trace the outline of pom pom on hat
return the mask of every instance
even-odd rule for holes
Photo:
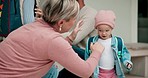
[[[104,24],[106,24],[110,26],[110,27],[114,29],[115,25],[115,21],[116,17],[114,12],[110,10],[101,10],[96,14],[95,19],[95,27],[96,29],[99,25]]]

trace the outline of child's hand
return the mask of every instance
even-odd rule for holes
[[[42,10],[39,8],[35,8],[36,19],[41,18],[43,15]]]
[[[128,69],[131,69],[132,67],[133,66],[129,63],[126,64],[126,65]]]

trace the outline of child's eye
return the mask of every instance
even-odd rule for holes
[[[107,33],[109,30],[106,30]]]
[[[100,32],[102,31],[100,30],[99,30]]]

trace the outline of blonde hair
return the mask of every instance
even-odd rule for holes
[[[71,20],[69,19],[73,17],[74,18],[76,17],[79,11],[79,5],[76,0],[45,0],[41,7],[41,8],[43,12],[43,19],[48,23],[52,25],[56,24],[59,20],[63,19],[67,21]]]

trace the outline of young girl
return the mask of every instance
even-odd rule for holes
[[[117,38],[120,38],[120,39],[123,44],[123,40],[120,37],[113,36],[112,33],[113,28],[114,30],[115,24],[115,19],[116,17],[113,11],[109,10],[102,10],[98,12],[95,18],[96,23],[95,28],[97,29],[98,35],[90,38],[89,37],[88,42],[86,46],[86,52],[85,56],[86,60],[89,56],[89,54],[92,52],[89,50],[90,42],[89,44],[90,40],[92,40],[91,42],[96,42],[101,43],[104,47],[105,45],[105,49],[101,56],[101,59],[100,59],[97,67],[94,73],[93,72],[93,77],[96,78],[123,78],[125,77],[124,74],[123,70],[121,65],[123,64],[123,65],[126,69],[130,71],[133,66],[132,62],[131,61],[131,57],[127,49],[124,44],[120,45],[117,44],[119,43]],[[119,47],[123,47],[121,49],[121,52],[119,51]]]

